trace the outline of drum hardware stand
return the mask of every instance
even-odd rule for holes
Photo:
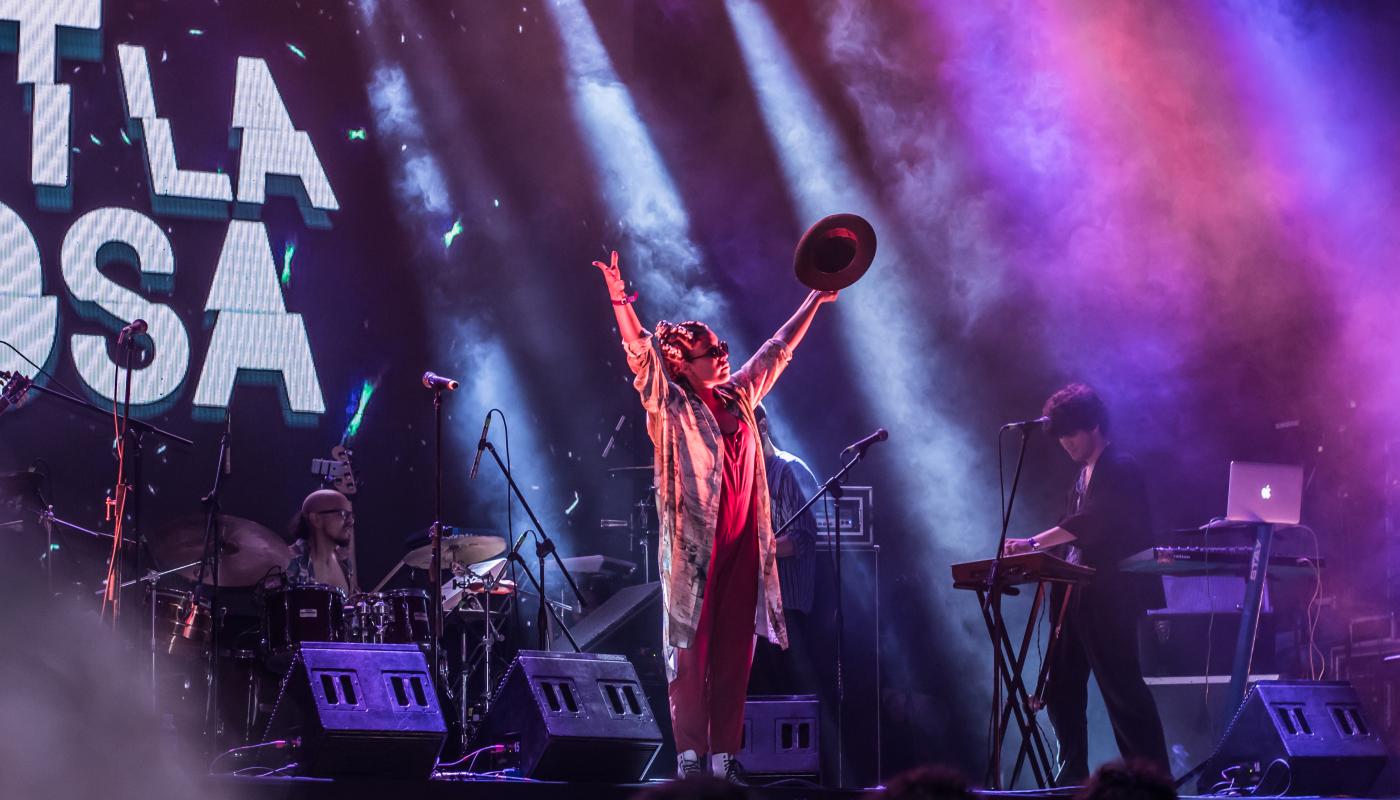
[[[109,418],[112,412],[73,395],[34,383],[17,372],[0,371],[0,381],[23,380],[24,386],[19,395],[32,390],[50,396],[104,418]],[[132,433],[138,444],[136,454],[138,459],[141,455],[140,438],[145,433],[153,434],[166,440],[187,447],[193,446],[193,441],[141,420],[127,418],[125,422],[126,430]],[[52,533],[50,525],[55,524],[97,538],[115,538],[113,534],[89,529],[66,521],[54,515],[52,505],[40,514],[40,523],[45,526],[50,538],[49,545],[52,553]],[[136,538],[123,538],[123,545],[141,542],[139,534]],[[136,472],[138,488],[140,472],[138,460]],[[132,585],[140,580],[123,583],[123,587]]]
[[[832,544],[835,560],[836,644],[837,724],[837,786],[844,785],[844,637],[843,590],[841,574],[841,541],[839,503],[843,493],[841,485],[846,476],[865,455],[871,441],[855,450],[853,457],[842,466],[840,470],[825,482],[814,496],[810,498],[781,525],[773,534],[774,539],[788,530],[796,520],[824,496],[829,496],[836,501],[836,508],[832,518]]]
[[[465,613],[460,634],[461,669],[459,677],[458,712],[463,747],[467,747],[474,735],[469,717],[471,705],[468,701],[471,675],[476,671],[476,667],[479,663],[483,672],[483,692],[479,703],[482,717],[490,711],[493,690],[492,673],[492,651],[495,644],[506,640],[498,628],[498,618],[504,617],[507,612],[503,609],[499,614],[491,608],[492,591],[498,583],[499,579],[488,582],[484,591],[480,595],[464,592],[456,610]],[[468,653],[469,634],[465,622],[470,620],[479,611],[484,622],[481,641],[472,652]],[[515,594],[507,595],[507,603],[515,603]]]
[[[579,603],[580,608],[586,608],[587,604],[570,573],[557,552],[554,542],[550,539],[495,448],[489,441],[483,441],[483,448],[489,452],[508,483],[509,487],[533,524],[538,538],[536,554],[540,562],[541,574],[538,580],[518,552],[524,538],[524,534],[514,542],[505,557],[511,561],[520,563],[524,573],[540,596],[542,604],[573,648],[574,652],[582,652],[580,648],[554,606],[548,603],[543,587],[544,567],[547,558],[552,555],[560,571]],[[548,650],[548,643],[546,626],[541,625],[539,630],[540,650]],[[441,610],[440,585],[437,609]]]
[[[148,571],[146,575],[128,580],[122,583],[118,588],[125,589],[139,583],[145,582],[153,584],[168,575],[200,566],[201,561],[195,561],[187,564],[162,571]],[[93,594],[103,594],[106,589],[98,589]]]
[[[651,583],[650,569],[654,561],[650,554],[650,537],[653,532],[650,524],[655,515],[655,503],[654,499],[655,485],[647,487],[647,493],[633,506],[632,523],[632,533],[635,544],[640,547],[643,552],[642,562],[644,571],[644,583]]]
[[[209,593],[210,613],[210,628],[209,651],[206,666],[206,702],[204,724],[204,734],[207,740],[211,735],[211,723],[221,726],[222,720],[216,719],[215,705],[218,694],[218,674],[217,663],[220,641],[220,621],[217,617],[220,581],[219,570],[222,547],[222,522],[219,495],[223,478],[231,473],[230,449],[231,415],[226,418],[225,430],[219,439],[219,448],[212,488],[201,500],[208,510],[204,546],[201,560],[195,576],[195,587],[191,595],[191,603],[197,605],[199,590],[203,583],[207,568],[211,580]]]

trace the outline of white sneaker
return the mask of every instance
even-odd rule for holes
[[[722,778],[731,783],[741,786],[747,786],[742,766],[731,753],[715,753],[710,756],[710,772],[713,776]]]
[[[700,775],[702,772],[701,760],[699,755],[693,750],[687,750],[677,753],[678,775],[679,780]]]

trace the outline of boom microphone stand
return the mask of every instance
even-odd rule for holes
[[[542,578],[545,559],[552,555],[565,580],[579,601],[580,609],[588,605],[567,568],[558,554],[554,542],[550,539],[513,478],[511,473],[491,443],[485,440],[482,445],[490,454],[505,478],[510,488],[531,521],[539,538],[536,548],[536,554],[540,561]],[[547,608],[555,623],[576,652],[581,652],[581,649],[554,607],[545,595],[541,581],[535,577],[519,553],[519,548],[524,539],[523,535],[512,544],[505,557],[509,560],[520,563],[524,573],[540,596],[541,604]],[[545,649],[547,645],[545,626],[539,626],[540,649]]]
[[[836,676],[837,698],[837,785],[844,785],[844,629],[843,588],[841,580],[841,542],[839,516],[839,501],[843,493],[841,485],[846,476],[865,455],[870,445],[887,437],[886,432],[882,429],[874,435],[847,449],[841,454],[854,451],[853,457],[843,465],[841,469],[824,483],[817,493],[795,512],[773,533],[774,539],[788,530],[796,520],[824,496],[829,496],[838,502],[832,522],[833,527],[832,542],[834,556],[836,589]]]

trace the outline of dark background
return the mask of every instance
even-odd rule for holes
[[[1122,9],[1103,16],[989,4],[735,3],[765,11],[847,159],[831,171],[859,184],[884,226],[873,275],[823,310],[771,401],[780,434],[824,478],[844,445],[883,425],[891,434],[853,479],[873,487],[881,581],[862,590],[879,596],[886,770],[933,758],[980,770],[989,667],[973,599],[948,587],[949,563],[991,555],[997,535],[996,426],[1036,415],[1045,396],[1071,379],[1099,385],[1114,414],[1114,439],[1148,466],[1158,532],[1194,526],[1223,513],[1229,460],[1303,463],[1308,479],[1303,511],[1328,562],[1320,637],[1336,642],[1348,618],[1384,608],[1393,542],[1385,537],[1383,448],[1394,432],[1395,186],[1393,151],[1396,19],[1382,4],[1329,12],[1298,2],[1266,12]],[[81,213],[108,205],[150,212],[141,147],[124,145],[117,43],[146,46],[159,109],[172,120],[181,167],[237,173],[227,140],[237,56],[265,58],[297,127],[309,133],[341,203],[330,230],[307,229],[289,198],[273,198],[263,212],[278,263],[287,241],[297,243],[285,305],[304,317],[328,412],[310,426],[289,426],[281,414],[280,386],[239,381],[230,407],[233,474],[223,483],[223,509],[281,531],[315,481],[308,464],[340,442],[365,380],[376,386],[354,446],[360,575],[370,585],[402,556],[405,537],[433,520],[431,397],[417,382],[425,368],[462,379],[463,390],[445,398],[445,521],[515,535],[527,526],[518,508],[508,529],[504,484],[489,463],[476,483],[465,479],[481,417],[493,406],[506,412],[517,479],[565,554],[642,558],[626,533],[597,523],[625,517],[646,487],[607,470],[648,463],[650,452],[604,290],[589,262],[619,248],[645,323],[701,315],[707,307],[741,359],[789,316],[806,291],[791,277],[791,247],[813,219],[785,171],[786,144],[771,135],[726,4],[582,2],[603,47],[632,106],[611,108],[615,129],[579,121],[574,19],[546,4],[129,0],[104,4],[101,63],[61,61],[61,79],[73,87],[73,211],[39,211],[27,176],[29,123],[11,57],[0,57],[0,199],[26,221],[40,246],[47,295],[66,295],[57,256],[66,230]],[[221,422],[196,421],[189,402],[213,325],[201,310],[228,222],[162,218],[178,262],[170,303],[191,333],[189,376],[169,409],[134,413],[197,442],[192,449],[148,443],[142,530],[197,512],[213,478]],[[42,470],[58,516],[97,529],[114,474],[110,422],[35,395],[0,421],[0,471]],[[1050,440],[1033,439],[1012,533],[1025,536],[1050,525],[1073,469]],[[601,169],[599,150],[626,140],[626,123],[644,130],[687,219],[666,229],[655,207],[618,205],[615,197],[655,197],[654,176]],[[50,371],[77,386],[66,340],[74,333],[114,334],[117,327],[87,320],[64,298]],[[58,556],[65,578],[91,589],[103,573],[103,550],[70,536]],[[134,271],[117,265],[107,276],[136,289]],[[12,539],[17,558],[35,558],[32,541]],[[623,416],[616,448],[603,459],[604,445]],[[676,260],[675,230],[690,243]]]

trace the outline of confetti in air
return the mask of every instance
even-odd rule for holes
[[[297,45],[290,43],[285,44],[290,51],[299,58],[303,60],[308,59],[304,51],[302,51]]]
[[[284,250],[282,269],[280,278],[283,286],[290,285],[292,262],[296,251],[297,245],[294,238],[286,243]]]
[[[457,237],[461,235],[464,230],[460,218],[454,222],[452,227],[443,237],[444,245],[445,249],[450,248]]]
[[[357,140],[362,141],[367,140],[367,129],[362,127],[362,128],[351,129],[347,131],[348,140],[353,141]]]
[[[95,135],[90,133],[89,136],[89,140],[94,144],[98,146],[102,146],[102,140]]]
[[[132,143],[126,131],[123,129],[119,131],[121,140],[127,145],[130,146]]]
[[[198,37],[204,35],[204,31],[201,29],[193,29],[193,28],[188,31],[189,35]]]
[[[564,511],[565,516],[569,516],[578,506],[580,502],[580,496],[578,492],[574,490],[573,497],[573,501]]]
[[[346,427],[343,439],[348,440],[356,435],[361,427],[364,413],[370,399],[377,387],[375,383],[369,380],[364,380],[355,410]]]

